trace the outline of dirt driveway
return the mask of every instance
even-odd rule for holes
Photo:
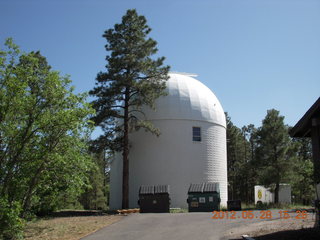
[[[131,240],[136,239],[147,240],[151,239],[156,240],[168,239],[181,240],[207,239],[211,240],[222,239],[236,239],[240,238],[242,234],[257,235],[260,233],[266,234],[275,231],[295,228],[310,227],[313,225],[314,217],[310,212],[306,219],[296,219],[296,213],[290,212],[290,219],[280,219],[280,210],[272,210],[270,214],[272,214],[272,218],[266,219],[266,213],[262,211],[253,211],[254,216],[250,219],[248,214],[243,212],[238,212],[233,217],[220,214],[216,216],[216,220],[211,218],[215,216],[211,213],[201,213],[151,214],[132,214],[123,218],[122,220],[100,230],[93,234],[82,239],[85,240]]]

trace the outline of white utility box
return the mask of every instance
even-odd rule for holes
[[[274,192],[271,192],[270,188],[266,188],[266,187],[259,185],[257,185],[253,188],[255,188],[255,203],[256,205],[258,201],[261,201],[263,203],[274,203],[274,199],[275,195]],[[279,203],[283,203],[290,204],[291,202],[291,186],[288,184],[280,184],[279,195]]]

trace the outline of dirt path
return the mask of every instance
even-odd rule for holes
[[[238,227],[230,229],[226,235],[226,239],[241,239],[241,235],[248,235],[257,239],[320,239],[319,231],[309,230],[314,227],[315,217],[315,213],[309,212],[308,211],[306,219],[299,219],[296,212],[290,212],[290,218],[286,219],[282,219],[276,218],[266,221],[252,223]]]

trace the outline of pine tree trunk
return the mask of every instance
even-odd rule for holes
[[[279,183],[276,183],[275,194],[275,202],[276,204],[279,203]]]
[[[124,126],[123,147],[123,173],[122,194],[122,209],[128,209],[129,207],[129,161],[128,157],[129,153],[129,90],[130,89],[126,88],[125,93],[125,98],[124,119]]]

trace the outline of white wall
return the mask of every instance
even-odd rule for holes
[[[122,205],[122,165],[123,167],[122,157],[121,153],[116,153],[111,163],[110,180],[110,200],[109,205],[110,209],[114,210],[117,209],[121,209]]]
[[[315,199],[320,199],[320,184],[317,184],[316,187],[316,194]]]
[[[291,204],[291,186],[288,184],[280,184],[279,189],[279,203],[284,203]]]
[[[135,133],[130,136],[131,147],[129,157],[129,186],[130,208],[137,207],[138,193],[140,185],[170,185],[171,207],[187,207],[187,193],[190,183],[213,182],[220,182],[221,205],[226,205],[227,199],[227,171],[226,148],[226,129],[222,126],[211,123],[201,121],[185,120],[163,120],[154,120],[154,125],[160,128],[162,134],[157,138],[156,136],[141,130]],[[110,208],[115,209],[121,207],[121,182],[117,176],[122,174],[122,166],[114,163],[122,159],[120,153],[111,167],[111,183]],[[202,137],[202,142],[192,142],[192,126],[198,127],[201,127]]]

